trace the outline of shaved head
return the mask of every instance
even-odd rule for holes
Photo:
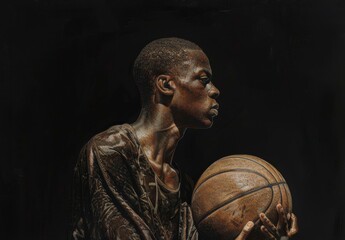
[[[141,51],[137,57],[134,63],[133,72],[133,77],[139,89],[143,106],[147,105],[151,96],[153,93],[153,86],[154,78],[162,74],[170,74],[172,69],[180,65],[189,58],[188,51],[193,50],[202,50],[199,46],[194,43],[187,40],[182,39],[178,38],[162,38],[153,41],[146,45]]]

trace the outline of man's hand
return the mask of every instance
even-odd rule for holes
[[[252,230],[254,226],[254,223],[251,221],[249,221],[244,227],[241,232],[236,238],[235,240],[245,240],[249,234]]]
[[[298,231],[297,217],[292,213],[291,214],[289,213],[286,215],[284,210],[281,204],[277,204],[277,209],[279,216],[279,220],[277,226],[276,226],[268,219],[264,213],[259,214],[260,218],[260,219],[263,224],[260,229],[261,229],[261,231],[267,239],[274,240],[286,240],[295,235]]]

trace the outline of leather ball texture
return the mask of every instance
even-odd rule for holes
[[[288,186],[285,180],[279,171],[266,161],[258,157],[250,155],[233,155],[224,157],[210,165],[201,176],[195,186],[193,193],[191,205],[194,222],[198,230],[200,239],[215,239],[224,240],[235,239],[248,221],[253,221],[255,225],[247,240],[258,240],[265,239],[263,235],[260,231],[261,222],[258,215],[262,212],[265,213],[270,220],[276,225],[278,221],[278,213],[276,209],[277,204],[281,203],[286,213],[292,212],[292,197]]]

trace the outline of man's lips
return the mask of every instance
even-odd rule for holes
[[[213,116],[217,116],[218,114],[219,104],[216,104],[212,106],[210,112],[211,115]]]
[[[219,104],[217,103],[211,106],[213,107],[210,108],[218,110],[219,108]]]

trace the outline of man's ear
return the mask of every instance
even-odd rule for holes
[[[175,88],[175,84],[172,77],[169,75],[160,75],[155,78],[155,82],[157,90],[162,94],[170,96],[173,95]]]

